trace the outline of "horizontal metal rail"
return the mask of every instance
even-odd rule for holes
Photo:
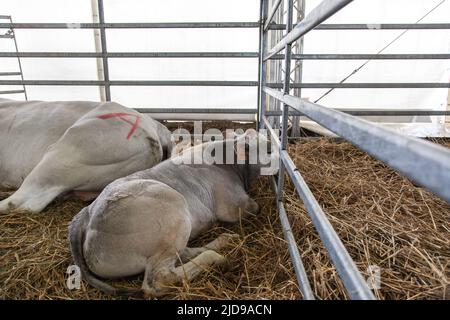
[[[0,23],[0,29],[4,28],[7,29],[11,28],[18,29],[98,29],[102,28],[109,29],[148,29],[161,28],[165,29],[176,28],[259,28],[259,22],[186,22],[164,23],[159,22],[153,23],[142,23],[138,22],[136,23],[62,23]]]
[[[103,26],[107,29],[128,29],[177,28],[259,28],[260,24],[257,22],[187,22],[185,23],[105,23]],[[406,23],[378,24],[374,23],[372,24],[320,24],[313,29],[316,30],[400,30],[404,29],[425,30],[450,29],[450,23],[428,23],[410,24]],[[12,28],[17,29],[100,29],[103,24],[97,23],[0,23],[0,29],[8,29]],[[285,30],[286,26],[283,24],[270,24],[268,30]]]
[[[270,50],[264,58],[265,61],[282,50],[288,45],[291,44],[305,34],[347,5],[353,0],[324,0],[316,7],[286,35]]]
[[[390,109],[386,110],[380,109],[347,109],[331,108],[351,115],[358,116],[446,116],[446,115],[450,116],[450,110],[443,110],[411,109]],[[278,111],[265,111],[266,116],[281,116],[283,111]],[[289,110],[289,116],[302,116],[303,114],[298,111],[294,110]]]
[[[264,25],[263,29],[264,31],[268,30],[269,26],[270,25],[273,18],[280,5],[282,1],[283,0],[276,0],[270,10],[268,14],[267,19]]]
[[[227,81],[205,80],[112,80],[108,81],[98,80],[11,80],[0,80],[0,85],[34,85],[38,86],[42,85],[55,86],[59,85],[64,86],[102,86],[106,85],[117,86],[232,86],[252,87],[258,85],[258,81]],[[367,88],[371,89],[384,88],[450,88],[450,83],[291,83],[290,88],[310,88],[314,89],[327,88],[339,88],[343,89],[360,88]],[[281,88],[284,86],[280,83],[267,83],[267,86],[273,88]]]
[[[0,72],[0,76],[20,76],[21,74],[21,72]]]
[[[279,214],[280,221],[282,226],[284,237],[287,243],[289,252],[294,269],[300,289],[302,293],[304,300],[315,300],[314,294],[311,288],[304,266],[298,247],[293,234],[292,229],[287,216],[285,208],[283,203],[277,200],[277,207]],[[271,186],[275,194],[277,194],[277,186],[273,175],[270,179]]]
[[[203,108],[135,108],[138,112],[145,113],[174,113],[183,114],[188,113],[192,114],[193,113],[198,114],[202,113],[209,114],[256,114],[257,110],[253,108],[221,108],[213,109],[207,108],[209,109]]]
[[[372,24],[321,24],[314,28],[314,30],[321,30],[325,31],[330,30],[402,30],[406,29],[411,30],[439,30],[450,29],[450,23],[403,23],[381,24],[374,23]],[[272,24],[269,26],[269,30],[285,30],[285,24]]]
[[[14,36],[11,34],[2,34],[4,35],[0,35],[0,39],[13,39]]]
[[[105,56],[109,58],[258,58],[258,52],[108,52],[104,54],[100,52],[34,52],[0,52],[0,57],[10,57],[33,58],[100,58]]]
[[[359,89],[357,88],[365,89],[392,88],[396,89],[409,88],[450,88],[450,82],[446,82],[444,83],[299,83],[294,83],[289,86],[292,88],[308,88],[315,89],[328,88],[351,89]],[[271,84],[267,86],[277,88],[281,86],[278,84]]]
[[[0,95],[3,94],[18,94],[25,93],[25,91],[23,90],[3,90],[5,91],[0,91]]]
[[[334,133],[375,157],[414,181],[418,184],[428,189],[443,199],[450,203],[450,150],[432,143],[400,134],[395,131],[374,124],[368,121],[306,101],[270,88],[265,87],[264,92],[290,106]]]
[[[359,116],[443,116],[450,115],[450,110],[425,110],[421,109],[415,110],[412,109],[408,110],[378,110],[368,109],[334,109],[350,115]],[[142,113],[164,113],[187,114],[185,113],[194,114],[256,114],[258,109],[251,108],[213,108],[215,109],[207,108],[136,108],[134,109]],[[266,111],[265,116],[282,116],[282,111]],[[304,116],[301,112],[295,110],[291,110],[288,116]]]
[[[113,86],[244,86],[242,87],[251,86],[257,86],[257,81],[229,81],[199,80],[112,80],[108,81],[98,80],[22,80],[0,80],[0,85],[20,85],[22,84],[29,85],[70,86],[103,86],[107,84]]]
[[[450,54],[294,54],[290,57],[295,60],[400,60],[413,60],[442,59],[450,59]],[[270,58],[273,59],[283,59],[283,55],[275,55]]]
[[[258,52],[109,52],[104,55],[100,52],[10,52],[0,52],[0,57],[40,58],[100,58],[104,56],[111,58],[258,58]],[[423,60],[434,59],[439,60],[450,59],[450,54],[292,54],[291,58],[295,60],[364,60],[368,59],[373,60],[400,60],[398,59]],[[270,58],[279,60],[284,59],[284,55],[275,55]]]

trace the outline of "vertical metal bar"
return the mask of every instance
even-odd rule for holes
[[[101,24],[100,29],[100,33],[102,49],[102,53],[103,57],[102,56],[103,64],[103,76],[105,83],[105,91],[106,101],[111,101],[110,83],[109,74],[108,62],[107,53],[106,36],[104,24],[105,22],[104,17],[104,13],[103,0],[98,0],[98,5],[99,23]]]
[[[11,28],[13,40],[14,41],[15,49],[17,53],[19,52],[18,47],[17,41],[15,35],[15,30],[12,28]],[[22,67],[20,58],[18,55],[17,59],[20,72],[21,80],[23,81],[24,79]],[[25,84],[22,84],[24,96],[25,96],[25,100],[28,100]],[[12,17],[10,16],[9,15],[9,19],[12,25],[13,22]]]
[[[274,82],[278,82],[277,73],[278,61],[272,60],[274,61],[269,61],[269,76],[268,81],[269,83]],[[279,30],[272,30],[269,35],[270,43],[268,49],[274,46],[278,42],[278,38]],[[268,96],[268,100],[269,104],[267,109],[270,111],[276,110],[277,100],[270,96]],[[278,128],[276,124],[277,117],[271,117],[269,120],[270,125],[274,128]],[[278,15],[279,17],[279,11],[283,9],[279,8],[278,9],[273,18],[274,23],[279,23]],[[269,8],[273,4],[274,0],[269,1]],[[279,6],[281,8],[281,2]]]
[[[92,29],[94,38],[95,50],[96,53],[101,53],[102,51],[101,37],[99,29]],[[99,21],[98,0],[91,0],[92,22],[95,23],[100,23]],[[102,57],[96,58],[97,74],[97,80],[102,80],[104,76],[103,65],[103,61]],[[105,86],[99,86],[100,101],[104,102],[106,99]]]
[[[266,76],[267,62],[265,62],[263,58],[266,50],[267,34],[269,32],[264,30],[264,26],[267,16],[268,4],[268,0],[260,0],[260,17],[259,44],[259,48],[258,67],[259,65],[258,74],[258,105],[257,120],[258,128],[260,129],[264,127],[264,124],[262,120],[265,115],[266,107],[266,97],[265,93],[263,89],[265,85],[266,81]]]
[[[290,86],[291,53],[292,45],[288,43],[285,47],[284,64],[284,70],[283,91],[285,94],[289,94]],[[282,126],[281,131],[282,132],[280,149],[280,155],[282,150],[286,150],[287,142],[287,131],[289,115],[289,106],[283,102],[282,122]],[[277,195],[278,201],[282,201],[282,197],[284,184],[284,174],[285,170],[284,165],[281,161],[280,164],[278,180],[278,193]],[[287,0],[288,4],[287,10],[286,25],[286,35],[292,30],[293,16],[293,0]]]
[[[295,240],[291,226],[289,222],[285,208],[282,202],[277,202],[277,208],[279,212],[280,221],[282,226],[284,237],[288,245],[288,249],[296,276],[298,284],[304,300],[316,300],[313,292],[305,270],[304,266],[297,244]],[[277,188],[275,178],[272,176],[269,180],[274,193],[277,194]]]
[[[296,65],[294,70],[294,83],[299,83],[300,85],[302,81],[303,69],[303,60],[301,59],[296,61]],[[292,116],[292,128],[291,137],[300,137],[301,132],[300,127],[300,116]],[[305,0],[297,0],[297,13],[296,22],[298,23],[304,19],[305,13]],[[296,43],[296,50],[295,50],[297,54],[303,54],[304,50],[304,37],[301,37]],[[301,98],[301,88],[294,88],[294,95]]]
[[[444,116],[443,131],[450,130],[450,117],[449,115],[445,115],[447,116]],[[450,88],[448,92],[447,106],[446,110],[449,111],[450,111]],[[449,80],[450,82],[450,79]]]
[[[283,83],[283,65],[284,61],[280,59],[280,60],[275,61],[276,66],[275,71],[275,82],[278,83]],[[277,14],[277,20],[279,23],[283,23],[284,17],[284,13],[285,1],[283,0],[280,5]],[[278,30],[276,31],[275,46],[283,37],[283,30]],[[276,99],[274,99],[273,109],[276,111],[280,111],[281,109],[282,103]],[[274,119],[275,121],[274,126],[275,124],[275,128],[280,128],[281,124],[280,126],[281,117],[275,117]]]

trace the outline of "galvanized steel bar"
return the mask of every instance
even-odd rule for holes
[[[293,162],[290,157],[287,151],[283,150],[279,156],[286,167],[288,173],[299,195],[302,199],[311,219],[333,262],[349,294],[352,299],[373,300],[375,298],[347,251],[325,214]]]
[[[380,24],[374,23],[372,24],[322,24],[318,26],[315,30],[388,30],[411,29],[419,30],[434,29],[432,30],[441,29],[450,29],[450,23],[406,23]]]
[[[26,92],[23,90],[2,90],[4,91],[0,91],[0,94],[18,94]]]
[[[256,87],[259,83],[256,81],[226,81],[204,80],[153,80],[148,81],[142,80],[113,80],[115,81],[110,81],[111,85],[120,86],[252,86]]]
[[[283,229],[284,237],[288,244],[288,248],[293,266],[294,268],[298,284],[304,300],[315,300],[315,298],[312,290],[300,255],[299,250],[294,237],[284,206],[282,202],[278,202],[278,210],[281,224]]]
[[[258,58],[258,52],[108,52],[104,55],[109,58]],[[94,58],[103,57],[102,53],[88,52],[21,52],[17,53],[13,52],[0,52],[0,57],[12,57],[35,58],[56,58],[60,57],[67,58]]]
[[[224,81],[204,80],[206,81],[198,80],[109,80],[109,86],[241,86],[246,87],[251,86],[256,87],[259,83],[256,81]],[[23,84],[28,85],[51,85],[58,86],[56,85],[67,86],[101,86],[106,85],[106,82],[102,80],[22,80],[11,80],[0,80],[0,85],[19,85]]]
[[[21,73],[21,72],[0,72],[0,76],[17,76],[19,75],[20,77]]]
[[[330,108],[334,110],[337,110],[344,113],[356,116],[443,116],[450,115],[450,110],[439,110],[409,109],[405,110],[399,109],[394,110],[392,109],[387,110],[375,109],[350,109]],[[266,116],[281,116],[283,112],[279,111],[271,111],[266,113]],[[289,113],[290,116],[302,116],[303,114],[296,110],[290,110]]]
[[[15,31],[14,28],[12,28],[10,29],[12,37],[14,43],[14,47],[16,52],[19,52],[17,40],[15,35]],[[20,57],[17,57],[17,61],[20,73],[21,80],[23,81],[24,79],[22,66],[21,62]],[[23,84],[22,83],[23,93],[26,101],[27,99],[28,101],[28,97],[25,85]],[[10,15],[9,17],[10,23],[13,23],[12,17]]]
[[[300,99],[266,87],[266,93],[284,102],[301,113],[375,157],[414,181],[428,189],[443,199],[450,203],[450,150],[432,143],[400,134],[395,131],[374,124],[368,121]]]
[[[311,30],[325,20],[344,7],[349,4],[353,0],[323,0],[320,4],[309,13],[302,21],[298,23],[292,31],[288,34],[272,48],[264,58],[266,60],[272,56],[279,52],[288,44],[290,44]]]
[[[314,300],[315,298],[313,293],[299,252],[298,247],[293,234],[283,203],[277,200],[277,207],[279,214],[281,224],[283,229],[284,237],[288,245],[288,248],[293,265],[299,287],[305,300]],[[277,148],[279,149],[281,147],[281,143],[277,135],[274,130],[270,125],[266,117],[265,116],[262,120],[265,124],[267,128],[272,136],[272,142],[275,142]],[[280,194],[278,193],[283,191],[279,189],[275,181],[275,178],[272,176],[269,180],[271,184],[273,190],[275,194]]]
[[[187,22],[183,23],[106,23],[103,25],[105,29],[147,29],[160,28],[164,29],[173,28],[259,28],[259,22]],[[404,29],[427,30],[450,29],[450,23],[431,23],[409,24],[377,24],[320,24],[313,29],[316,30],[399,30]],[[20,29],[98,29],[102,27],[100,23],[76,23],[0,23],[0,29],[7,29],[11,28]],[[285,24],[269,24],[269,30],[285,30]]]
[[[100,80],[8,80],[0,80],[0,85],[53,85],[70,86],[74,85],[81,86],[104,85],[108,84],[111,86],[245,86],[258,86],[258,81],[227,81],[205,80],[111,80],[107,82]],[[344,89],[357,88],[370,88],[374,89],[379,88],[450,88],[450,83],[300,83],[291,83],[290,88],[340,88]],[[284,86],[280,83],[267,83],[266,86],[272,88],[281,88]]]
[[[266,19],[267,15],[268,7],[268,0],[260,0],[260,14],[259,41],[258,64],[258,83],[257,120],[257,124],[258,128],[262,128],[262,123],[261,121],[264,116],[266,109],[266,97],[263,88],[266,84],[267,69],[267,65],[263,58],[265,54],[267,43],[267,32],[264,31],[264,23]]]
[[[381,24],[374,23],[372,24],[321,24],[314,28],[314,30],[324,30],[322,31],[331,30],[402,30],[406,29],[415,30],[441,30],[450,29],[450,23],[416,23]],[[284,30],[286,25],[282,24],[272,24],[269,26],[269,30]]]
[[[430,59],[439,60],[450,59],[450,54],[292,54],[292,59],[297,60],[401,60],[426,60]],[[282,59],[282,55],[276,55],[271,57],[271,59]]]
[[[98,2],[98,9],[99,21],[102,26],[100,29],[100,36],[102,51],[103,73],[103,79],[105,83],[104,85],[106,101],[111,101],[111,93],[109,80],[109,72],[108,57],[106,56],[107,50],[107,45],[105,28],[103,27],[104,23],[104,15],[103,0],[97,0]]]
[[[291,44],[289,43],[285,45],[284,64],[283,92],[289,95],[290,86],[291,64]],[[286,150],[287,142],[287,131],[289,115],[288,116],[289,107],[287,104],[283,104],[282,110],[283,110],[282,116],[281,133],[281,140],[280,153],[282,150]],[[284,180],[284,175],[285,169],[283,163],[280,163],[278,175],[278,187],[277,200],[281,202],[283,198]],[[292,29],[293,17],[293,0],[287,0],[288,2],[286,25],[286,34],[290,33]]]
[[[443,83],[300,83],[302,84],[292,83],[290,88],[309,88],[313,89],[326,88],[354,89],[359,89],[357,88],[366,89],[375,89],[384,88],[382,89],[395,88],[399,89],[406,88],[450,88],[450,82]],[[267,86],[274,88],[281,88],[281,84],[267,84]]]
[[[291,59],[296,60],[386,60],[441,60],[450,59],[450,54],[291,54]],[[104,55],[109,58],[259,58],[259,52],[108,52]],[[102,53],[90,52],[0,52],[0,57],[42,58],[99,58],[103,57]],[[271,57],[271,60],[279,60],[284,59],[284,55],[279,54]]]
[[[98,29],[102,28],[109,29],[155,29],[163,28],[161,29],[180,28],[255,28],[259,27],[259,22],[195,22],[155,23],[102,23],[78,23],[73,23],[0,23],[0,29],[4,28],[6,29],[10,28],[23,29]]]
[[[108,52],[104,55],[109,58],[258,58],[258,52]],[[11,57],[34,58],[56,58],[60,57],[67,58],[99,58],[103,57],[103,53],[89,52],[21,52],[17,53],[13,52],[0,52],[0,57]]]
[[[298,83],[303,83],[303,68],[304,64],[302,59],[294,59],[293,82]],[[305,16],[305,12],[306,0],[297,0],[295,8],[296,8],[296,24],[303,20]],[[300,116],[293,116],[291,119],[292,127],[290,137],[292,138],[301,136]],[[295,50],[294,50],[297,55],[302,55],[304,52],[304,37],[301,37],[295,44]],[[301,97],[302,93],[301,88],[294,88],[293,92],[294,96]],[[291,54],[291,59],[295,55]]]
[[[269,26],[270,25],[273,18],[280,5],[282,1],[283,0],[275,0],[275,1],[270,10],[267,16],[267,18],[264,24],[263,30],[265,31],[268,30]]]
[[[330,256],[352,299],[374,299],[374,297],[339,238],[317,202],[303,178],[298,171],[286,150],[280,151],[280,157],[288,172],[295,186],[298,193],[302,199],[309,214],[318,233],[330,255]],[[263,120],[277,147],[281,147],[281,143],[275,131],[271,126],[266,117]]]
[[[277,148],[280,149],[281,144],[279,136],[275,131],[270,124],[268,119],[266,118],[268,117],[265,117],[262,119],[267,130],[268,130],[272,137],[272,142],[275,142]]]
[[[289,252],[296,276],[298,284],[304,300],[315,300],[314,294],[311,288],[304,266],[295,238],[293,234],[292,229],[287,216],[285,208],[282,202],[277,202],[277,208],[279,213],[280,221],[282,226],[284,237],[287,243]],[[278,192],[278,188],[275,181],[275,179],[272,175],[269,180],[272,188],[275,194],[279,193]]]
[[[215,109],[207,108],[135,108],[138,112],[147,113],[196,113],[219,114],[256,114],[257,110],[253,108],[219,108]]]

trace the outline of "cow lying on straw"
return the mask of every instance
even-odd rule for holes
[[[178,156],[160,163],[154,167],[117,180],[107,186],[95,201],[89,206],[80,211],[70,224],[69,235],[72,254],[75,262],[79,267],[84,278],[91,285],[109,294],[144,295],[152,297],[163,295],[168,291],[168,287],[179,282],[184,278],[191,279],[209,266],[225,263],[225,257],[216,251],[227,244],[235,235],[225,234],[203,247],[187,247],[188,241],[208,229],[217,221],[236,222],[246,213],[258,213],[258,204],[246,194],[249,187],[261,174],[274,174],[278,163],[278,153],[260,152],[255,158],[255,150],[269,144],[267,138],[254,130],[247,130],[245,134],[229,139],[205,143],[189,148]],[[143,272],[145,276],[141,289],[117,289],[103,282],[100,278],[114,279],[139,274]],[[203,159],[200,163],[194,159]],[[209,159],[205,160],[207,154]]]
[[[0,202],[0,212],[15,208],[36,212],[40,212],[58,195],[74,190],[80,192],[101,191],[108,183],[137,171],[149,168],[169,156],[173,146],[170,130],[148,116],[113,102],[100,103],[94,102],[45,102],[37,101],[23,102],[0,99],[0,187],[19,188],[12,196]]]

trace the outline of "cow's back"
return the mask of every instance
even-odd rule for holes
[[[64,133],[67,129],[71,126],[81,117],[96,107],[99,103],[95,102],[73,101],[67,102],[17,101],[0,99],[0,186],[18,187],[35,166],[42,158],[48,147],[56,142]]]

